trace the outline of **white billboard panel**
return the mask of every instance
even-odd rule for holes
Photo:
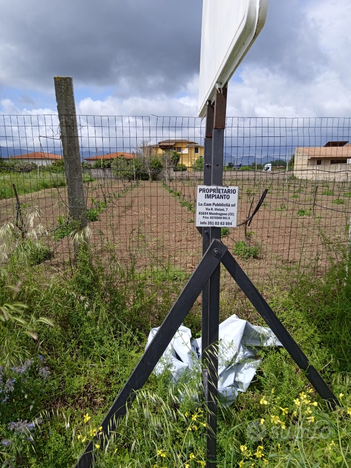
[[[216,89],[216,83],[227,84],[234,72],[264,26],[268,5],[268,0],[203,0],[202,29],[200,70],[199,89],[199,116],[203,118],[206,113],[206,105],[208,100],[214,101]]]

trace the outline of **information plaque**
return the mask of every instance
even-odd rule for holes
[[[199,185],[197,189],[196,225],[198,227],[236,227],[237,223],[238,188],[239,187],[211,186]]]

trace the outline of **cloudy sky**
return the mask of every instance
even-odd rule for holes
[[[57,2],[37,0],[0,0],[0,114],[27,114],[52,113],[56,111],[53,76],[73,76],[77,111],[81,114],[112,115],[197,115],[202,0],[61,0]],[[351,0],[270,0],[266,25],[229,84],[228,116],[283,116],[287,117],[308,116],[350,116],[351,106],[350,78],[351,74]]]

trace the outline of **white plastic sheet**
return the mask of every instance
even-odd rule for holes
[[[252,325],[248,322],[233,315],[219,325],[218,388],[219,396],[223,397],[224,403],[230,405],[235,399],[239,392],[245,392],[252,380],[261,361],[256,352],[256,347],[269,346],[283,346],[269,328]],[[157,376],[166,370],[170,371],[175,382],[186,372],[193,372],[201,368],[201,338],[192,340],[191,329],[181,326],[174,336],[154,370]],[[148,339],[147,347],[152,340],[159,328],[153,328],[150,332]]]

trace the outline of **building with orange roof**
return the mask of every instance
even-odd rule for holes
[[[131,159],[135,157],[135,153],[120,152],[116,152],[114,153],[110,153],[98,156],[88,157],[90,158],[85,158],[84,161],[90,164],[94,164],[98,161],[107,161],[118,158],[118,157],[122,157],[126,159]]]
[[[28,163],[34,163],[39,166],[46,166],[50,165],[56,161],[61,160],[63,156],[55,154],[43,152],[34,152],[10,157],[2,158],[6,161],[10,162],[14,161]]]

